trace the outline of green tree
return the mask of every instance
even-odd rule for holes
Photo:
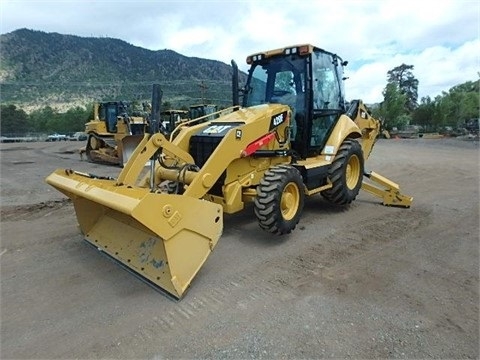
[[[48,106],[41,109],[35,110],[30,114],[30,122],[33,129],[37,132],[43,132],[45,133],[50,132],[54,132],[58,131],[57,126],[58,120],[56,119],[58,116],[58,112],[49,106]]]
[[[440,130],[446,126],[457,127],[461,127],[470,119],[479,117],[480,94],[479,89],[479,81],[474,82],[470,81],[453,87],[447,92],[445,92],[435,98],[435,107],[433,123],[437,131]]]
[[[398,128],[402,128],[409,119],[403,115],[407,115],[404,107],[406,95],[401,92],[396,83],[392,82],[387,83],[386,87],[383,93],[384,99],[377,111],[379,118],[383,119],[384,126],[387,130],[391,130],[395,127]]]
[[[86,121],[93,117],[93,112],[92,107],[83,108],[79,106],[69,109],[65,112],[61,113],[49,106],[36,110],[31,113],[29,117],[29,127],[32,131],[42,133],[49,133],[53,132],[64,133],[70,133],[84,130]]]
[[[438,130],[445,126],[449,117],[449,115],[452,111],[453,105],[451,99],[445,91],[443,93],[435,98],[435,107],[433,121],[433,126],[434,130]]]
[[[83,131],[85,128],[85,124],[90,118],[90,110],[85,109],[78,106],[74,108],[70,108],[63,116],[62,119],[62,128],[65,129],[65,132],[74,132]]]
[[[388,83],[392,83],[396,84],[401,93],[405,95],[405,102],[404,106],[408,113],[412,113],[417,106],[418,94],[418,81],[413,75],[412,71],[415,66],[403,64],[398,66],[387,72],[388,77],[387,79]]]
[[[11,135],[21,136],[22,135],[29,131],[28,115],[26,113],[23,109],[19,109],[14,105],[1,105],[0,110],[0,120],[1,118],[0,126],[1,124],[0,131],[2,136]]]
[[[435,113],[436,103],[428,96],[423,98],[422,98],[420,103],[418,107],[414,111],[412,115],[412,122],[417,125],[421,125],[424,131],[435,131]]]
[[[451,104],[449,116],[451,120],[452,125],[456,124],[465,123],[466,120],[479,117],[480,94],[479,87],[480,81],[474,82],[471,81],[455,86],[449,90],[448,97],[450,97],[453,104]]]

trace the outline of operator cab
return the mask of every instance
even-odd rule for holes
[[[252,55],[247,58],[247,63],[251,65],[246,85],[244,89],[243,106],[247,107],[270,103],[279,103],[287,105],[292,109],[291,134],[292,149],[302,158],[314,156],[321,152],[336,122],[341,114],[345,113],[345,104],[343,82],[343,68],[346,64],[339,56],[311,45],[289,47]]]
[[[99,118],[105,121],[108,132],[113,133],[117,133],[117,118],[119,115],[118,102],[106,102],[99,105]]]
[[[131,119],[129,114],[131,106],[131,104],[127,102],[122,101],[118,102],[112,101],[114,102],[105,102],[99,104],[99,119],[105,121],[108,133],[118,133],[118,121],[124,121],[128,129],[128,133],[131,135],[143,135],[145,126],[143,122],[136,123],[129,120]]]

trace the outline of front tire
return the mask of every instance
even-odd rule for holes
[[[290,233],[296,226],[299,221],[304,205],[304,189],[303,180],[298,170],[290,165],[280,165],[271,167],[265,174],[257,188],[257,195],[254,204],[254,211],[261,228],[271,233],[281,235]]]
[[[332,188],[326,190],[321,193],[328,201],[337,205],[348,205],[355,199],[359,192],[362,184],[364,165],[363,151],[359,143],[355,140],[351,139],[347,139],[341,145],[329,170],[329,178],[332,183]]]

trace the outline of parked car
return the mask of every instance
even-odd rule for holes
[[[87,134],[86,134],[83,132],[77,132],[68,136],[68,140],[73,141],[83,141],[87,140]]]
[[[58,141],[65,141],[67,140],[67,136],[62,134],[55,133],[50,135],[49,135],[46,140],[47,142]]]

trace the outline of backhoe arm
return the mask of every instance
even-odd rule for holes
[[[371,182],[362,182],[362,189],[382,199],[385,206],[396,206],[409,208],[414,198],[400,193],[399,185],[392,181],[372,171],[363,175]],[[350,109],[346,112],[358,126],[362,134],[362,148],[364,156],[364,160],[367,160],[370,155],[378,136],[382,131],[381,126],[381,122],[370,115],[366,107],[361,100],[353,100]]]
[[[347,115],[356,123],[360,130],[362,134],[362,140],[361,144],[364,156],[364,160],[367,160],[370,155],[376,140],[381,131],[381,122],[371,116],[366,107],[361,100],[353,100],[350,108],[347,112]]]

